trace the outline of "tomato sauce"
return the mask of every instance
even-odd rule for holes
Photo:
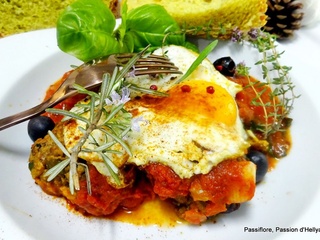
[[[76,103],[85,97],[85,95],[81,94],[76,95],[76,96],[66,99],[63,101],[54,106],[54,108],[66,110],[70,110]],[[71,73],[74,70],[70,70],[72,71],[67,72],[57,81],[51,85],[49,87],[46,92],[44,99],[44,101],[50,98],[53,94],[59,87],[63,82]],[[44,115],[49,117],[56,123],[62,120],[63,116],[52,113],[47,112],[42,115]]]
[[[239,113],[240,117],[246,128],[250,128],[251,123],[260,124],[268,124],[274,121],[274,119],[272,116],[275,112],[281,116],[283,109],[279,107],[276,109],[272,106],[279,103],[278,99],[270,100],[271,90],[268,86],[259,84],[259,81],[251,77],[249,78],[245,76],[236,76],[234,77],[228,77],[228,79],[241,85],[245,88],[236,95],[236,101],[239,109]],[[277,158],[283,157],[287,155],[291,147],[291,138],[289,129],[290,128],[286,127],[280,131],[275,132],[270,134],[267,139],[270,145],[269,153],[273,154],[268,156],[269,164],[269,170],[272,170],[275,166],[277,162]],[[262,93],[259,100],[256,100],[259,104],[254,104],[252,100],[256,98],[257,93]],[[258,132],[254,132],[258,138],[263,138],[263,134]],[[265,104],[265,108],[259,105],[260,100]],[[250,82],[254,84],[254,88],[249,86]],[[275,103],[271,102],[275,100]]]
[[[154,195],[152,188],[148,181],[140,178],[135,184],[136,186],[120,189],[115,189],[108,184],[105,177],[100,174],[95,168],[90,165],[89,164],[92,193],[90,196],[88,193],[85,179],[80,180],[80,189],[75,196],[67,195],[70,208],[76,210],[84,215],[107,218],[107,219],[139,225],[154,225],[168,227],[172,227],[184,222],[177,216],[173,205],[166,201],[161,200]],[[126,179],[131,179],[136,177],[132,171],[129,171],[126,176]]]
[[[243,86],[243,90],[236,95],[236,99],[239,109],[240,116],[243,121],[245,125],[251,122],[265,123],[266,121],[269,123],[274,120],[271,118],[266,119],[265,115],[266,113],[270,114],[275,110],[270,106],[266,106],[265,109],[260,105],[259,99],[256,100],[257,104],[252,103],[253,99],[256,99],[257,93],[264,92],[260,96],[262,102],[265,103],[270,102],[270,97],[271,91],[269,87],[264,86],[260,86],[258,81],[252,77],[240,76],[235,77],[229,77],[229,81],[230,80],[239,84]],[[249,86],[250,82],[254,87]]]
[[[172,227],[183,222],[177,215],[172,204],[155,197],[145,196],[138,197],[134,202],[130,201],[132,205],[130,209],[122,207],[106,218],[117,221],[131,223],[137,225],[155,225],[159,226]],[[54,106],[54,108],[60,109],[69,110],[79,101],[86,96],[82,94],[75,95],[76,96],[69,98]],[[48,100],[56,90],[70,74],[72,71],[66,73],[57,81],[51,85],[49,87],[46,92],[44,100]],[[85,181],[82,181],[82,186],[80,190],[77,194],[79,197],[76,203],[84,206],[87,201],[87,190]],[[89,215],[74,204],[75,202],[68,200],[68,205],[71,210],[73,209],[85,215]],[[43,113],[48,117],[52,118],[55,123],[59,122],[64,117],[59,115],[51,113]],[[97,181],[99,186],[106,184],[98,181],[104,181],[98,178],[96,174],[91,174],[92,181]],[[91,199],[92,204],[99,204],[98,201]],[[95,215],[99,215],[99,212],[94,213],[94,207],[91,214]],[[116,192],[112,192],[113,197],[117,197]],[[100,204],[104,204],[103,203],[100,198]],[[143,205],[140,201],[144,201]],[[69,199],[72,199],[71,195]]]
[[[95,216],[109,214],[116,209],[104,209],[105,212],[95,212],[98,205],[102,210],[104,204],[112,206],[108,201],[121,201],[117,203],[120,207],[113,213],[107,217],[108,219],[140,225],[154,225],[170,227],[178,224],[185,223],[178,216],[172,203],[162,200],[168,197],[173,198],[187,196],[191,186],[195,189],[197,188],[197,183],[209,188],[212,180],[210,175],[200,177],[192,183],[190,179],[181,179],[175,174],[168,171],[167,167],[163,167],[158,165],[149,165],[145,169],[156,176],[159,184],[155,185],[153,190],[148,189],[150,186],[139,187],[135,190],[130,189],[127,191],[112,191],[104,182],[106,178],[101,178],[97,172],[91,168],[91,181],[98,195],[92,196],[87,195],[86,181],[81,181],[81,188],[77,193],[77,199],[70,197],[69,202],[74,209],[78,210],[76,206],[79,205]],[[239,114],[245,125],[255,121],[265,122],[264,111],[261,107],[251,105],[252,98],[256,96],[254,92],[250,88],[246,88],[236,95],[236,99],[239,109]],[[276,133],[271,136],[273,142],[272,146],[282,151],[287,152],[290,147],[290,138],[289,134],[283,135],[283,133]],[[70,110],[77,102],[86,96],[79,94],[56,105],[54,108]],[[46,93],[45,99],[49,98],[60,85],[69,75],[71,70],[55,83],[49,87]],[[243,77],[234,77],[229,79],[245,86],[249,82]],[[276,167],[277,159],[268,155],[269,165],[269,171]],[[207,211],[224,211],[225,205],[219,207],[208,204]],[[56,123],[61,121],[62,117],[51,113],[44,114],[52,118]],[[270,101],[267,97],[270,90],[268,88],[262,96],[263,101]],[[153,192],[162,193],[159,195],[166,196],[162,199],[156,198]],[[166,186],[161,186],[162,178],[166,180]],[[189,218],[193,217],[197,218],[194,211]],[[270,107],[266,111],[273,111]],[[146,189],[146,191],[139,191],[139,189]],[[249,189],[254,192],[254,187]],[[224,180],[220,177],[219,180]],[[106,191],[109,194],[105,195]]]

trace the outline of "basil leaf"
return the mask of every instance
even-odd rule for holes
[[[126,34],[130,35],[133,40],[134,38],[134,51],[139,51],[149,44],[151,45],[150,51],[153,48],[160,47],[164,45],[174,44],[175,45],[185,45],[185,36],[181,32],[179,25],[177,23],[162,6],[155,4],[146,4],[132,10],[128,12],[126,23],[127,32]]]
[[[157,33],[165,33],[177,31],[180,31],[180,27],[174,19],[168,13],[163,6],[155,4],[146,4],[131,10],[128,12],[127,21],[127,30],[129,31],[134,30],[142,32]]]
[[[57,24],[57,37],[58,45],[61,50],[74,56],[83,61],[87,61],[96,58],[120,52],[120,46],[117,40],[113,34],[116,22],[115,18],[110,9],[100,0],[79,0],[76,1],[66,8],[59,18]]]
[[[152,46],[147,50],[151,51],[161,46],[173,44],[187,47],[195,51],[198,50],[196,46],[190,43],[185,40],[185,35],[181,33],[180,27],[177,23],[162,6],[155,4],[147,4],[127,12],[127,6],[125,1],[122,6],[122,22],[118,28],[114,30],[116,23],[115,17],[109,8],[100,0],[77,0],[70,5],[60,16],[57,23],[57,39],[59,48],[63,51],[78,58],[79,59],[86,62],[95,59],[108,56],[114,54],[128,52],[139,52],[147,46]]]

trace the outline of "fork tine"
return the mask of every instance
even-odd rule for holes
[[[161,64],[175,65],[167,59],[163,59],[151,58],[141,58],[143,59],[138,59],[135,65],[137,65],[145,63]]]
[[[133,53],[122,53],[120,54],[115,54],[114,56],[118,59],[132,58],[135,54]],[[151,58],[160,59],[167,60],[169,59],[165,56],[161,55],[150,54],[148,55],[142,56],[142,58]]]
[[[182,72],[177,70],[165,69],[149,69],[145,70],[136,70],[134,71],[134,75],[138,76],[139,75],[148,75],[165,74],[182,74]]]
[[[150,54],[152,55],[148,55],[145,57],[143,57],[137,60],[136,65],[137,65],[144,62],[160,63],[164,63],[172,65],[174,65],[167,57],[158,55],[154,55]],[[133,56],[133,54],[123,54],[119,55],[115,55],[115,58],[118,64],[122,64],[125,65]]]
[[[144,75],[169,74],[182,74],[178,67],[175,66],[167,57],[159,55],[155,55],[151,54],[138,59],[134,66],[134,75],[138,76],[139,75]],[[124,65],[135,55],[133,54],[130,53],[126,54],[122,54],[114,55],[114,58],[118,65]]]
[[[177,69],[179,68],[174,65],[167,64],[163,64],[159,63],[161,64],[146,63],[142,63],[142,64],[135,65],[135,69],[140,68],[158,69],[172,69],[179,70]]]

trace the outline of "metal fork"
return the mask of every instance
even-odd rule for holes
[[[22,112],[0,119],[0,131],[32,118],[44,112],[48,108],[53,106],[69,97],[76,95],[77,91],[72,87],[75,83],[84,87],[87,89],[92,89],[101,85],[103,74],[108,73],[112,74],[115,67],[125,65],[133,56],[133,54],[120,54],[118,55],[112,55],[106,59],[91,63],[85,63],[74,70],[64,81],[52,96],[47,100],[36,106]],[[135,76],[141,75],[170,74],[183,74],[177,67],[164,56],[154,55],[151,54],[140,58],[136,62],[133,70]]]

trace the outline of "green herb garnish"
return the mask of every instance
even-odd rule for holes
[[[83,135],[69,152],[59,141],[51,131],[49,134],[53,140],[66,156],[66,159],[62,161],[47,171],[45,174],[49,181],[55,178],[65,167],[70,166],[69,175],[69,186],[71,194],[80,189],[79,178],[77,171],[77,166],[80,165],[84,167],[87,181],[88,192],[91,193],[90,180],[89,171],[87,165],[78,162],[78,157],[81,152],[94,152],[100,155],[109,171],[110,175],[116,184],[120,184],[120,175],[119,170],[108,156],[108,153],[123,154],[123,152],[118,152],[111,149],[114,144],[120,144],[126,153],[131,155],[130,149],[123,139],[129,131],[136,127],[137,122],[132,121],[132,115],[124,109],[124,104],[130,100],[129,95],[129,86],[125,85],[125,76],[137,60],[143,53],[135,55],[120,72],[116,66],[111,77],[108,73],[104,75],[100,92],[98,93],[87,90],[78,85],[73,86],[80,92],[89,95],[91,100],[86,103],[81,103],[76,105],[75,111],[68,111],[60,109],[47,109],[48,112],[64,115],[66,120],[71,118],[84,123],[84,127],[79,128]],[[106,137],[103,143],[96,140],[92,133],[96,130],[103,132]],[[95,147],[89,149],[84,146],[87,141]]]
[[[58,45],[61,50],[78,58],[83,61],[87,61],[101,57],[104,57],[113,54],[134,52],[138,52],[145,48],[147,45],[151,45],[149,49],[151,51],[162,46],[171,44],[183,46],[190,48],[196,51],[199,50],[194,45],[186,41],[185,35],[181,33],[180,27],[168,12],[162,6],[154,4],[147,4],[127,12],[126,2],[122,4],[122,10],[121,14],[122,20],[119,27],[115,30],[116,22],[115,17],[109,8],[100,0],[77,0],[65,9],[59,18],[57,24],[57,35]]]
[[[211,53],[216,46],[218,42],[219,41],[215,40],[208,45],[206,47],[199,55],[189,68],[185,74],[181,77],[177,83],[179,83],[186,79],[202,62],[206,57],[207,59],[208,54]]]
[[[256,95],[252,102],[253,105],[262,107],[265,121],[264,123],[255,124],[255,129],[262,132],[264,139],[267,139],[269,135],[280,130],[284,119],[286,119],[293,109],[294,102],[299,96],[295,94],[294,90],[295,86],[291,80],[289,72],[291,68],[280,63],[280,58],[284,52],[278,52],[276,42],[276,37],[259,29],[253,29],[246,33],[239,30],[235,29],[231,40],[234,42],[243,43],[248,42],[260,53],[261,59],[254,64],[261,66],[262,74],[264,82],[254,82],[250,80],[249,69],[244,63],[238,64],[237,69],[238,74],[248,77],[249,86],[246,86],[252,88]],[[264,85],[266,85],[270,87],[272,91],[269,95],[269,101],[267,103],[260,99],[266,88],[259,88]],[[272,113],[268,113],[267,108],[271,108],[273,108]]]

